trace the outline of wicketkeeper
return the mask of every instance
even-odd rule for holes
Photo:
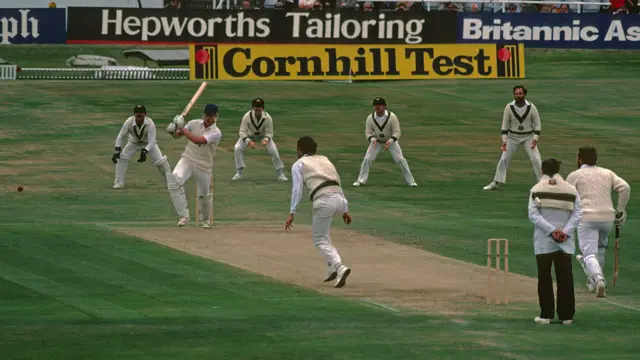
[[[140,156],[137,162],[145,162],[148,154],[152,162],[158,169],[164,181],[166,181],[166,173],[170,173],[171,169],[166,155],[163,155],[157,144],[156,135],[156,128],[155,124],[151,118],[147,117],[147,111],[144,105],[138,105],[134,107],[133,116],[129,117],[124,123],[116,139],[114,152],[112,156],[112,161],[115,165],[115,178],[113,188],[118,189],[123,188],[125,183],[125,176],[128,168],[129,160],[140,150]],[[122,149],[123,142],[129,134],[126,146]]]

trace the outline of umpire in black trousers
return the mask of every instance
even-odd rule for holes
[[[555,318],[556,312],[554,298],[554,292],[551,267],[555,269],[558,292],[557,297],[557,311],[558,319],[564,324],[571,324],[575,313],[575,300],[572,267],[572,260],[576,249],[574,231],[580,220],[582,212],[582,208],[579,196],[575,187],[565,181],[559,173],[561,161],[555,159],[547,159],[542,162],[542,176],[540,180],[530,191],[528,210],[529,219],[534,225],[533,244],[536,257],[538,272],[538,291],[539,303],[541,311],[539,316],[534,319],[537,324],[550,324]]]

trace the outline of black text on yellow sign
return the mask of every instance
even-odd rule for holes
[[[482,44],[407,45],[256,45],[235,44],[201,45],[190,45],[190,74],[192,80],[343,80],[351,75],[354,80],[394,80],[519,78],[525,78],[524,44],[510,45]]]

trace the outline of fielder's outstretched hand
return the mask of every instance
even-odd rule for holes
[[[534,149],[537,145],[537,140],[532,140],[531,150],[532,149]]]
[[[352,219],[349,213],[343,213],[343,220],[347,225],[351,223],[352,221]]]
[[[266,146],[268,144],[269,140],[270,139],[266,138],[262,140],[261,144],[264,146]]]
[[[287,232],[291,230],[293,221],[294,221],[294,215],[292,214],[291,213],[285,223],[285,232]]]
[[[251,141],[250,141],[248,145],[252,148],[255,149],[255,142]]]
[[[385,145],[384,150],[389,150],[387,149],[391,146],[391,142],[389,141],[387,141]]]
[[[502,143],[501,147],[501,151],[504,152],[508,151],[507,150],[507,145],[505,141],[504,143]]]

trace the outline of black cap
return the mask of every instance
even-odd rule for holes
[[[252,107],[264,107],[264,100],[260,98],[257,98],[252,101]]]
[[[212,116],[217,114],[218,113],[218,109],[217,105],[213,104],[208,104],[205,106],[204,113],[207,116]]]
[[[134,108],[133,113],[145,113],[147,112],[145,106],[143,105],[136,105]]]
[[[546,159],[542,161],[541,166],[542,172],[543,174],[548,176],[552,176],[560,172],[560,166],[562,162],[560,160],[553,158],[549,158],[551,159]]]
[[[380,97],[376,97],[373,101],[373,105],[382,105],[386,106],[386,102],[384,98]]]

